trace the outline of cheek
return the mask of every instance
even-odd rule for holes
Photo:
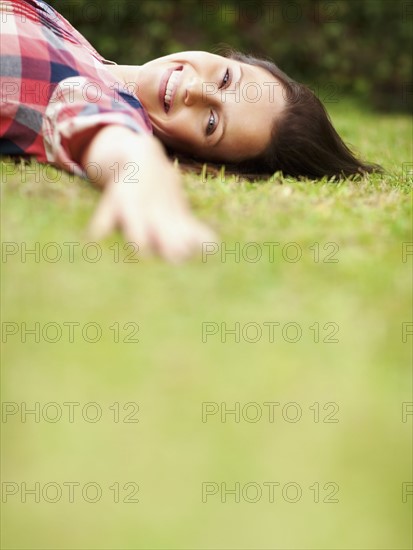
[[[175,143],[184,146],[192,146],[200,142],[199,130],[196,130],[190,120],[186,120],[183,118],[181,119],[176,119],[165,129],[169,139],[174,140]]]
[[[189,135],[181,132],[177,130],[170,129],[166,129],[158,136],[163,143],[169,147],[177,151],[184,152],[189,152],[191,147],[191,140]]]

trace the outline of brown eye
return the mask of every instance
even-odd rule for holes
[[[212,134],[215,131],[216,127],[216,119],[214,113],[211,111],[208,121],[206,129],[206,135],[208,136]]]
[[[231,74],[229,68],[227,68],[223,79],[221,83],[220,89],[221,89],[228,86],[231,82]]]

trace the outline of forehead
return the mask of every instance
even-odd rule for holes
[[[222,103],[220,116],[224,118],[225,134],[218,144],[211,148],[210,154],[218,160],[226,160],[239,161],[256,156],[264,151],[270,140],[273,127],[285,104],[282,85],[270,72],[261,67],[238,62],[241,69],[241,77],[235,86],[230,86],[228,92],[223,92],[221,96]]]

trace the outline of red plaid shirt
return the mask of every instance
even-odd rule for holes
[[[1,44],[0,87],[1,93],[0,140],[0,155],[34,156],[40,162],[48,162],[80,175],[84,175],[83,169],[71,158],[70,150],[75,148],[77,137],[86,130],[118,123],[140,133],[152,133],[152,127],[147,114],[136,96],[112,75],[105,65],[109,64],[71,24],[43,0],[0,0]]]

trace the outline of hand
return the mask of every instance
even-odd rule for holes
[[[136,243],[140,250],[152,250],[158,253],[167,260],[175,262],[184,259],[201,248],[203,243],[215,240],[212,232],[200,222],[194,218],[189,211],[181,193],[178,176],[173,168],[154,171],[152,178],[139,183],[127,182],[111,183],[105,190],[91,223],[90,231],[94,239],[99,239],[104,237],[117,227],[121,229],[127,241]]]
[[[195,218],[189,210],[180,185],[180,176],[178,171],[165,156],[162,149],[157,146],[146,151],[145,161],[138,164],[134,163],[138,169],[135,176],[131,176],[131,170],[121,170],[115,180],[113,172],[107,175],[109,181],[106,181],[103,195],[92,220],[90,228],[91,236],[95,239],[103,238],[117,227],[121,229],[127,241],[136,243],[140,250],[152,250],[168,260],[174,262],[181,261],[202,248],[202,243],[216,240],[213,232]],[[122,164],[125,168],[130,168],[130,162]]]

